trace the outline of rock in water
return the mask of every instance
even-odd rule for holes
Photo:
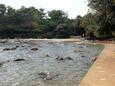
[[[72,60],[74,59],[70,57],[66,57],[67,60]]]
[[[76,53],[78,52],[82,52],[82,51],[77,49],[73,51]]]
[[[42,72],[37,75],[40,75],[40,78],[45,79],[47,77],[47,73],[43,72]]]
[[[1,62],[0,63],[0,67],[1,67],[6,63],[11,61],[9,60],[7,61]]]
[[[35,51],[39,49],[37,48],[32,48],[31,50]]]
[[[57,56],[59,57],[55,58],[60,61],[66,60],[62,57]]]
[[[50,57],[47,53],[46,57]]]
[[[23,44],[21,47],[25,47]]]
[[[37,74],[41,76],[39,77],[45,80],[51,80],[57,76],[57,75],[50,74],[49,72],[45,73],[46,72],[40,72],[42,73]]]
[[[8,48],[4,48],[3,51],[15,50],[20,46],[15,46],[17,47]]]
[[[4,48],[3,51],[9,51],[11,49],[9,48]]]
[[[20,47],[18,46],[17,44],[16,48]]]
[[[4,63],[0,63],[0,67],[2,67]]]
[[[10,48],[10,50],[16,50],[17,48],[15,46],[14,48]]]
[[[86,56],[83,55],[80,57],[84,58]]]
[[[25,61],[25,59],[21,58],[19,59],[12,60],[15,61]]]

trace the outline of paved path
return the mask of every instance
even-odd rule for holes
[[[105,44],[105,48],[104,49],[97,60],[93,65],[84,78],[81,82],[79,86],[115,86],[115,45],[113,44]]]

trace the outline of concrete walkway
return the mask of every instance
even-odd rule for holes
[[[115,86],[115,44],[105,44],[105,48],[104,49],[97,60],[90,69],[84,78],[81,82],[79,86]]]

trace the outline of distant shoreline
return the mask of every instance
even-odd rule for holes
[[[14,42],[73,42],[86,43],[102,43],[103,44],[108,43],[106,44],[111,43],[115,44],[115,41],[105,40],[99,41],[101,40],[87,40],[78,38],[74,38],[60,39],[35,39],[31,38],[27,39],[22,39],[16,38],[14,39],[0,39],[0,43],[5,42],[11,41]]]

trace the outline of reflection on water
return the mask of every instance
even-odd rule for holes
[[[78,84],[88,70],[91,65],[91,59],[99,54],[103,48],[103,46],[101,45],[79,45],[75,43],[42,43],[42,42],[35,45],[36,44],[28,44],[30,43],[23,44],[25,43],[19,44],[14,43],[10,44],[8,43],[4,44],[0,44],[0,86],[74,86],[78,85]],[[15,47],[18,46],[15,50],[3,50],[6,48],[10,48]],[[64,58],[62,59],[55,59],[57,58]],[[37,50],[32,50],[33,47],[33,49],[35,48]],[[19,60],[19,59],[23,59],[24,60]],[[40,75],[41,73],[42,75],[42,76]]]

